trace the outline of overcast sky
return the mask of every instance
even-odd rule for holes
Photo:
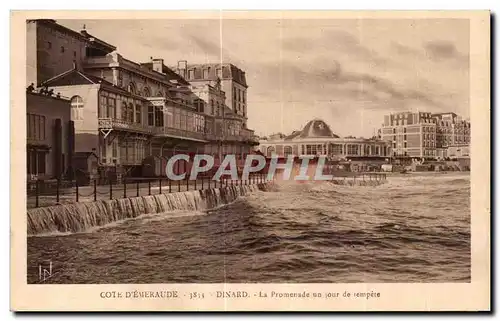
[[[329,124],[334,132],[342,136],[352,135],[370,137],[383,121],[383,115],[398,111],[415,110],[434,112],[452,111],[469,118],[469,21],[460,19],[378,20],[373,19],[287,20],[172,20],[58,20],[61,24],[79,31],[85,23],[88,32],[116,46],[124,57],[139,62],[149,61],[149,57],[163,58],[167,65],[176,65],[178,60],[186,60],[190,63],[231,62],[246,71],[248,86],[248,125],[261,136],[280,131],[286,133],[302,128],[311,119],[320,118]]]

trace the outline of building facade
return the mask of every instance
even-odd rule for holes
[[[436,123],[436,151],[438,158],[462,158],[470,156],[469,148],[470,142],[470,122],[462,119],[459,115],[449,112],[451,113],[441,113],[433,115]]]
[[[368,160],[384,160],[391,157],[391,147],[388,142],[376,139],[352,138],[343,138],[333,133],[328,125],[322,119],[314,119],[306,124],[302,130],[296,131],[289,135],[278,134],[272,135],[265,139],[259,141],[259,148],[261,153],[268,157],[275,155],[279,157],[295,156],[295,157],[303,155],[316,156],[324,155],[330,158],[336,159],[357,160],[365,159]]]
[[[168,158],[177,153],[208,153],[219,159],[226,154],[236,154],[241,159],[258,143],[252,130],[246,128],[246,117],[226,107],[227,95],[223,88],[224,80],[215,77],[212,81],[191,83],[178,73],[167,67],[161,58],[151,58],[149,62],[136,63],[117,53],[115,47],[83,30],[79,33],[60,26],[54,20],[28,21],[28,32],[35,41],[34,47],[65,46],[64,52],[81,50],[72,56],[71,67],[67,68],[65,63],[59,66],[53,62],[52,52],[31,54],[35,62],[36,74],[29,67],[27,71],[31,76],[31,81],[70,99],[71,117],[75,124],[75,151],[80,152],[96,152],[102,172],[114,171],[119,177],[125,175],[138,175],[144,159],[151,156]],[[225,81],[233,81],[231,73]]]
[[[26,94],[27,112],[26,110],[27,138],[26,155],[28,180],[60,178],[71,169],[72,157],[74,150],[74,130],[73,123],[70,118],[70,101],[66,99],[58,97],[50,93],[38,92],[30,89]]]
[[[188,64],[187,61],[179,61],[176,69],[177,73],[195,86],[199,84],[213,83],[220,80],[221,88],[225,93],[225,105],[231,109],[235,115],[242,117],[243,125],[246,126],[247,122],[247,92],[248,86],[246,80],[246,76],[245,72],[236,66],[228,63],[212,64]]]
[[[403,112],[384,116],[384,123],[379,131],[381,139],[392,143],[393,157],[426,158],[432,159],[447,157],[448,147],[452,145],[468,146],[470,142],[470,122],[463,120],[454,113],[449,113],[433,114],[426,112]]]

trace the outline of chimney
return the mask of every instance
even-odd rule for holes
[[[178,74],[182,76],[184,78],[186,78],[187,66],[187,61],[183,60],[182,61],[178,61],[177,70]]]
[[[162,59],[152,59],[153,65],[153,70],[161,73],[165,72],[163,70],[163,68],[164,60]]]

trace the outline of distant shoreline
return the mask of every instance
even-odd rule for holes
[[[396,172],[385,172],[386,175],[387,173],[387,177],[403,177],[407,176],[409,177],[414,176],[412,177],[419,176],[443,176],[456,175],[469,176],[471,171],[428,171],[424,171],[420,172],[408,172],[404,173]],[[381,173],[385,173],[383,172],[378,172]]]

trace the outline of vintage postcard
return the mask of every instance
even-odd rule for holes
[[[490,13],[486,11],[342,11],[153,11],[14,11],[11,15],[11,116],[12,132],[11,155],[11,310],[19,311],[490,311]]]

